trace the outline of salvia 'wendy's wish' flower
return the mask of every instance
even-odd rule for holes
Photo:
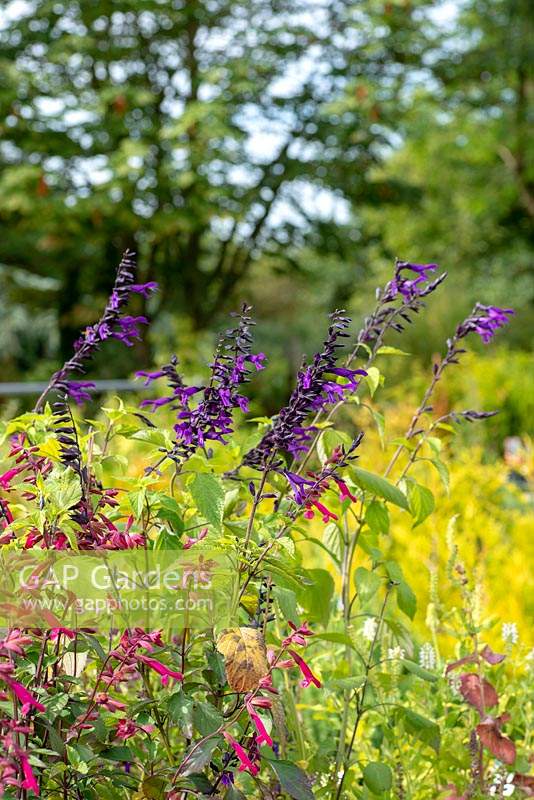
[[[40,410],[47,394],[54,388],[66,394],[77,402],[82,402],[90,397],[88,390],[94,386],[89,382],[72,381],[67,377],[72,373],[83,373],[87,362],[95,353],[103,342],[110,338],[115,338],[130,346],[140,337],[140,326],[149,323],[144,316],[123,315],[122,312],[132,294],[139,294],[146,297],[158,288],[154,281],[143,284],[135,284],[136,260],[135,253],[126,250],[118,267],[113,288],[100,320],[85,330],[74,345],[74,354],[53,377],[36,404],[35,411]]]
[[[227,732],[223,732],[223,736],[230,746],[231,746],[240,762],[239,770],[240,772],[247,771],[254,776],[258,774],[259,768],[251,759],[244,748]]]
[[[285,451],[296,457],[307,451],[314,427],[304,425],[310,414],[318,411],[342,398],[348,392],[353,392],[358,386],[359,376],[366,375],[365,370],[341,367],[336,364],[338,351],[342,345],[340,341],[348,336],[346,332],[351,320],[341,311],[336,311],[330,317],[331,322],[321,351],[315,355],[310,365],[304,365],[298,373],[296,386],[291,395],[287,404],[274,419],[272,427],[263,437],[259,444],[246,454],[243,462],[245,465],[263,469],[268,462],[272,462],[278,453]],[[343,383],[338,382],[338,378],[343,378]]]
[[[226,445],[226,437],[233,432],[232,412],[238,408],[244,412],[248,412],[248,399],[240,393],[239,387],[250,380],[252,369],[259,370],[263,368],[264,354],[252,354],[252,341],[251,328],[255,323],[249,315],[251,307],[243,304],[241,313],[232,315],[240,318],[237,326],[225,332],[219,342],[211,368],[211,375],[208,385],[204,387],[186,387],[176,371],[177,359],[173,360],[159,371],[152,373],[140,372],[138,376],[145,377],[147,383],[165,376],[172,391],[171,395],[161,399],[144,401],[142,405],[156,407],[170,403],[177,412],[177,422],[174,427],[177,442],[167,456],[178,463],[185,460],[199,448],[203,448],[208,441],[218,441]],[[196,405],[191,404],[197,394],[200,398]]]
[[[321,688],[321,683],[312,672],[310,668],[303,658],[294,651],[290,650],[289,653],[301,671],[303,677],[300,684],[303,688],[307,688],[312,682],[317,688]]]
[[[2,663],[0,666],[0,679],[11,689],[21,704],[21,710],[23,715],[27,715],[32,708],[40,712],[45,712],[45,706],[36,699],[32,693],[12,677],[13,665],[9,663]]]
[[[272,708],[272,702],[268,698],[250,695],[245,699],[245,704],[251,720],[256,730],[256,744],[259,746],[264,743],[273,748],[273,741],[256,709],[259,707],[264,708]]]
[[[172,678],[178,681],[182,681],[184,677],[182,673],[171,669],[157,660],[143,655],[138,655],[137,658],[144,663],[161,676],[161,681],[164,686],[168,683],[169,678]]]

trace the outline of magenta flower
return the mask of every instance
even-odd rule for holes
[[[138,659],[162,676],[162,684],[165,685],[168,683],[168,679],[172,678],[178,681],[183,681],[183,675],[181,672],[175,671],[155,659],[139,654]]]
[[[240,762],[239,772],[248,771],[254,776],[258,774],[259,770],[258,766],[252,762],[244,748],[229,734],[227,732],[223,732],[223,736],[228,743],[232,747]]]
[[[11,480],[19,473],[24,470],[24,467],[16,467],[8,470],[0,476],[0,486],[5,490],[9,489]]]
[[[306,646],[306,637],[313,636],[313,632],[308,626],[306,621],[301,625],[297,627],[292,621],[288,621],[288,625],[292,629],[293,633],[292,633],[282,641],[282,648],[286,648],[293,644],[293,645]]]
[[[24,752],[19,755],[22,768],[24,779],[21,784],[21,788],[32,791],[35,795],[39,796],[40,793],[39,786],[32,769],[27,756]]]
[[[340,491],[339,497],[341,502],[349,498],[352,502],[357,502],[357,498],[351,493],[346,484],[343,480],[334,476],[334,479],[337,484]]]
[[[307,688],[312,682],[317,688],[321,688],[321,683],[313,674],[306,662],[294,651],[290,650],[289,653],[302,672],[303,678],[300,683],[303,688]]]
[[[137,733],[138,727],[133,721],[125,718],[118,721],[115,731],[115,738],[119,739],[124,741],[133,736]]]
[[[183,546],[183,550],[188,550],[194,545],[206,538],[208,534],[208,528],[204,526],[200,531],[197,537],[188,537]]]
[[[250,717],[257,731],[256,740],[256,745],[259,746],[264,743],[273,748],[273,740],[267,731],[261,718],[256,711],[256,707],[267,708],[272,708],[272,701],[266,697],[256,696],[258,697],[249,696],[246,700],[246,707]]]
[[[4,681],[14,693],[22,705],[21,711],[23,715],[28,714],[32,707],[41,712],[45,712],[45,706],[37,700],[31,692],[18,682],[11,678],[6,676],[1,676]]]

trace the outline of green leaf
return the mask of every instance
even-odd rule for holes
[[[316,634],[315,633],[314,640],[322,640],[335,643],[343,644],[354,649],[356,649],[350,637],[343,633],[339,632],[324,632],[326,633]]]
[[[289,761],[274,759],[266,759],[273,769],[279,781],[283,791],[290,795],[293,800],[314,800],[314,796],[311,790],[311,784],[309,778],[301,768]]]
[[[166,521],[170,523],[175,533],[181,535],[184,529],[183,514],[182,510],[175,499],[164,495],[159,498],[160,507],[157,513],[157,517],[162,520]]]
[[[379,589],[381,584],[381,580],[378,574],[363,567],[358,567],[355,571],[354,576],[354,580],[357,590],[359,600],[361,604],[365,604],[375,596]]]
[[[225,495],[223,486],[216,476],[210,473],[198,473],[189,488],[196,506],[201,515],[217,530],[221,529],[223,517]]]
[[[209,703],[205,702],[195,702],[193,709],[193,724],[202,736],[206,736],[216,731],[223,724],[223,717],[217,709]]]
[[[134,757],[129,747],[125,746],[112,746],[100,752],[98,755],[102,758],[115,761],[133,761]]]
[[[386,534],[389,532],[389,513],[387,507],[383,502],[374,499],[367,507],[365,514],[365,520],[369,526],[373,533]]]
[[[383,477],[365,470],[358,467],[351,467],[350,471],[356,484],[368,492],[374,495],[382,498],[406,510],[409,510],[408,502],[404,494],[395,486]]]
[[[358,674],[356,675],[331,679],[326,683],[327,688],[345,690],[352,690],[361,687],[365,681],[365,674]]]
[[[365,380],[368,385],[371,397],[373,397],[379,385],[380,385],[381,375],[380,370],[376,367],[372,366],[367,369],[367,375],[365,376]]]
[[[414,593],[406,581],[402,580],[396,588],[397,592],[397,603],[400,610],[413,620],[417,609],[417,601]]]
[[[363,768],[363,778],[366,785],[374,794],[381,794],[391,789],[392,785],[392,773],[390,768],[385,764],[378,762],[371,762]]]
[[[392,346],[384,345],[379,348],[376,353],[378,355],[388,355],[405,356],[409,356],[410,354],[406,352]]]
[[[450,484],[450,479],[448,467],[437,457],[429,460],[436,469],[447,493],[449,492]]]
[[[278,586],[273,586],[273,595],[278,605],[283,616],[287,620],[296,621],[298,617],[296,594],[293,590]]]
[[[180,774],[189,775],[200,772],[205,768],[210,761],[215,750],[221,742],[221,737],[215,736],[206,740],[198,746],[193,745],[189,752],[193,754],[188,758],[187,753],[184,759],[188,761]]]
[[[412,479],[406,480],[409,509],[414,519],[414,523],[413,527],[417,527],[420,524],[433,512],[435,505],[433,494],[428,488],[422,486]]]
[[[312,583],[304,588],[299,594],[299,601],[306,612],[306,617],[311,621],[317,621],[327,626],[331,608],[331,603],[335,588],[334,581],[331,575],[327,570],[321,569],[309,569],[307,574]]]
[[[425,669],[415,662],[407,659],[401,659],[402,665],[411,673],[429,682],[435,682],[439,679],[435,674]]]
[[[440,731],[437,724],[418,714],[410,709],[405,708],[401,711],[403,718],[406,731],[434,749],[438,753],[440,744]]]

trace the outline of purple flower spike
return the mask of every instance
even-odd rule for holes
[[[477,333],[485,344],[489,343],[497,331],[510,322],[510,317],[515,313],[513,309],[504,309],[494,306],[488,306],[477,303],[470,316],[465,319],[458,327],[456,333],[457,338],[463,338],[471,332]]]
[[[326,339],[321,352],[315,355],[311,364],[303,367],[297,377],[297,384],[290,397],[287,405],[282,409],[274,420],[272,428],[265,434],[259,444],[245,456],[243,464],[261,469],[280,452],[285,450],[296,458],[307,451],[314,427],[304,425],[305,420],[312,412],[316,412],[342,399],[347,392],[353,391],[358,387],[357,375],[366,375],[365,371],[360,369],[356,370],[336,366],[337,351],[341,346],[340,340],[347,337],[346,331],[351,321],[340,310],[330,316],[331,321]],[[343,383],[332,380],[331,375],[348,380]]]
[[[251,366],[257,370],[264,369],[265,354],[251,354],[252,338],[250,330],[255,323],[249,315],[250,307],[244,304],[239,315],[239,324],[234,328],[226,331],[220,339],[211,369],[211,379],[206,387],[186,387],[176,370],[177,361],[176,357],[158,371],[137,373],[137,377],[145,377],[145,386],[160,377],[166,377],[172,392],[171,396],[143,401],[142,406],[156,408],[171,403],[171,407],[178,412],[175,427],[176,443],[167,456],[177,462],[183,462],[199,448],[204,447],[208,441],[216,441],[227,444],[226,437],[234,432],[232,413],[238,408],[245,413],[249,411],[248,398],[238,391],[239,387],[250,380]],[[195,405],[191,402],[197,393],[201,397]]]
[[[426,282],[430,280],[430,274],[436,271],[438,264],[415,264],[408,262],[398,261],[396,265],[395,274],[387,289],[391,295],[391,300],[400,293],[406,300],[410,300],[422,296],[427,288]],[[414,274],[413,278],[410,273]]]
[[[103,313],[99,321],[86,329],[74,345],[74,355],[55,373],[35,406],[36,411],[40,410],[48,392],[54,388],[69,394],[69,384],[73,384],[66,379],[70,373],[85,373],[85,364],[93,357],[103,342],[110,338],[117,338],[130,347],[140,336],[139,325],[149,323],[145,317],[121,316],[121,311],[127,304],[131,293],[141,293],[146,296],[157,288],[156,283],[134,284],[136,265],[135,253],[127,250],[123,255],[117,271],[114,285]],[[78,393],[79,400],[84,398]]]

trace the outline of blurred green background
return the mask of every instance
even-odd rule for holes
[[[489,398],[511,384],[501,403],[517,403],[499,435],[521,432],[530,413],[521,383],[528,368],[533,336],[534,283],[531,258],[534,209],[534,170],[528,124],[532,109],[533,17],[529,0],[358,0],[112,0],[7,0],[0,11],[0,283],[4,300],[0,312],[2,380],[43,379],[67,357],[80,328],[94,321],[105,301],[122,250],[128,246],[138,250],[141,278],[160,282],[159,295],[134,309],[155,319],[147,340],[131,351],[112,345],[94,366],[92,376],[117,379],[177,352],[187,370],[207,355],[227,312],[246,299],[255,304],[259,344],[271,357],[269,388],[257,396],[257,405],[270,414],[287,392],[296,367],[322,338],[320,318],[335,306],[349,308],[357,325],[373,301],[374,287],[388,278],[394,258],[437,263],[449,272],[448,285],[432,298],[427,316],[403,339],[403,348],[417,354],[424,366],[475,300],[514,307],[518,315],[500,339],[504,346],[490,378],[482,371]]]

